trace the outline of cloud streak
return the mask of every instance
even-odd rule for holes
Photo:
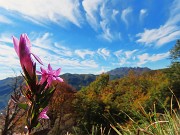
[[[0,23],[11,24],[12,24],[12,21],[6,17],[2,15],[0,15]]]
[[[134,63],[132,61],[135,57],[135,53],[139,50],[136,49],[134,50],[130,50],[126,51],[122,50],[115,51],[114,54],[117,58],[119,62],[118,65],[122,65],[120,66],[125,65],[130,63]]]
[[[122,21],[126,24],[127,28],[129,24],[128,21],[128,17],[132,11],[133,11],[131,7],[129,7],[127,8],[122,11],[121,17]]]
[[[86,49],[81,50],[77,49],[79,50],[75,50],[75,54],[76,54],[83,59],[85,59],[86,56],[91,56],[91,58],[94,54],[94,52]]]
[[[178,0],[174,0],[171,7],[170,8],[170,15],[168,19],[165,23],[165,24],[159,27],[160,28],[150,29],[145,29],[144,32],[140,33],[139,32],[136,36],[140,39],[137,40],[137,43],[142,43],[146,45],[152,45],[157,47],[161,47],[162,46],[166,43],[170,42],[179,38],[180,38],[180,29],[179,25],[180,21],[180,1]]]
[[[140,11],[139,18],[140,22],[143,22],[144,19],[147,14],[147,9],[141,9]]]
[[[100,48],[97,50],[97,54],[98,54],[104,58],[104,60],[108,60],[107,59],[110,55],[110,51],[105,48]]]
[[[165,52],[167,53],[162,53],[149,55],[148,53],[145,53],[137,56],[137,57],[139,60],[140,61],[136,64],[139,66],[141,66],[147,63],[148,62],[153,62],[161,60],[166,58],[169,57],[169,52]]]
[[[0,1],[0,7],[5,9],[9,11],[15,11],[21,14],[21,16],[28,19],[28,17],[31,21],[33,20],[40,23],[44,24],[46,20],[47,21],[51,21],[55,23],[59,24],[63,26],[65,25],[65,22],[70,22],[79,27],[80,27],[82,22],[81,23],[82,19],[81,13],[79,9],[80,8],[80,4],[78,0],[62,0],[60,1],[56,0],[50,1],[52,0],[37,0],[39,1],[33,0],[26,0],[26,2],[10,0],[6,0],[8,1]]]
[[[86,13],[84,14],[86,14],[86,18],[91,27],[95,30],[97,30],[99,28],[98,21],[97,12],[99,11],[99,7],[103,2],[103,0],[83,0],[82,4],[84,9]]]

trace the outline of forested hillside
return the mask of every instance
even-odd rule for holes
[[[6,105],[10,95],[15,87],[19,87],[23,82],[23,77],[19,76],[20,77],[15,77],[7,78],[3,80],[0,80],[0,109],[5,107],[5,105]],[[88,85],[95,80],[98,75],[88,74],[73,74],[68,73],[61,75],[65,82],[74,88],[74,89],[79,90],[83,87]],[[106,72],[110,75],[111,80],[112,79],[120,78],[127,75],[130,70],[131,72],[131,70],[138,74],[141,74],[147,71],[149,71],[151,70],[147,68],[143,68],[135,67],[137,68],[127,67],[122,67],[120,68],[114,69],[110,71]]]

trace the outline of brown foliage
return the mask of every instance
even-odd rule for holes
[[[65,130],[70,130],[75,123],[75,122],[73,119],[73,109],[72,102],[74,99],[74,95],[76,92],[76,90],[71,87],[71,86],[66,83],[59,83],[56,87],[56,89],[51,100],[49,104],[49,108],[48,115],[49,116],[51,121],[51,126],[54,128],[50,132],[54,134],[57,134],[62,133],[67,131]]]

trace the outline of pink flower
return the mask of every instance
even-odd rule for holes
[[[48,85],[51,85],[52,81],[55,80],[60,81],[58,82],[63,82],[63,79],[59,77],[59,76],[61,69],[62,68],[56,69],[58,70],[53,70],[50,64],[48,64],[48,69],[46,70],[41,67],[40,70],[41,68],[41,72],[38,71],[36,72],[42,75],[41,77],[40,84],[43,84],[47,79]]]
[[[40,112],[42,113],[40,113],[38,118],[41,119],[49,119],[49,118],[46,113],[47,113],[48,109],[48,107],[46,107]]]
[[[13,36],[13,40],[14,46],[16,52],[19,57],[21,66],[23,69],[24,71],[24,67],[25,68],[29,75],[32,76],[33,74],[33,65],[34,65],[33,61],[31,57],[31,54],[32,54],[39,63],[42,64],[42,62],[39,57],[38,58],[35,54],[31,53],[31,48],[31,44],[29,39],[27,35],[25,34],[21,34],[20,38],[20,42],[16,37]]]

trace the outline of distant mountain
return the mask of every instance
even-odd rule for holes
[[[77,90],[80,90],[83,86],[87,86],[88,85],[95,80],[97,75],[89,74],[73,74],[67,73],[60,76],[64,79],[64,81],[73,87]]]
[[[17,86],[21,85],[23,82],[23,77],[19,76],[20,77],[15,78],[17,77],[7,78],[3,80],[0,80],[0,110],[5,107],[11,94],[13,91],[16,80],[17,78]],[[64,79],[64,81],[73,87],[77,90],[79,90],[82,88],[80,87],[86,86],[88,85],[96,79],[96,75],[90,74],[73,74],[67,73],[60,76]]]
[[[97,75],[89,74],[73,74],[67,73],[60,76],[64,79],[64,81],[73,87],[77,90],[80,90],[83,86],[87,86],[88,85],[96,79]],[[18,85],[22,84],[23,80],[23,77],[15,77],[13,78],[7,78],[3,80],[0,80],[0,109],[4,108],[6,105],[10,95],[13,91],[13,89],[17,78],[17,85]],[[141,74],[148,71],[151,71],[151,69],[147,68],[142,68],[138,67],[134,68],[130,67],[120,67],[122,68],[117,68],[107,72],[110,76],[110,78],[111,80],[123,77],[127,75],[130,70],[132,70],[137,74]]]
[[[124,77],[124,76],[128,75],[129,71],[133,71],[138,75],[139,75],[145,72],[151,71],[152,70],[146,67],[140,68],[142,67],[121,67],[119,68],[118,68],[111,70],[107,72],[110,76],[110,78],[111,80]]]
[[[6,106],[7,102],[8,101],[11,94],[14,88],[16,87],[15,84],[19,85],[22,84],[23,80],[23,78],[21,77],[10,77],[12,78],[7,78],[3,80],[0,80],[0,110]],[[17,80],[17,83],[16,82]]]

